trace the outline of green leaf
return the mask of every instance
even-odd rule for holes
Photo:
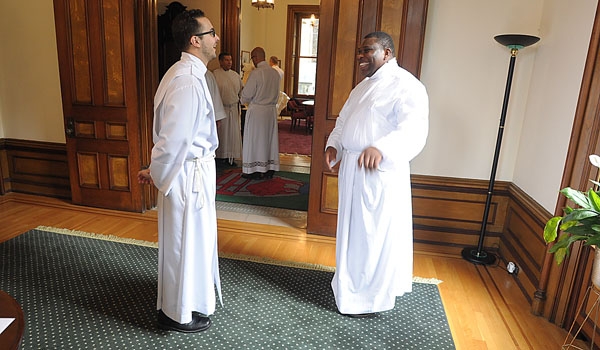
[[[590,237],[585,241],[585,245],[600,245],[600,235],[597,235]]]
[[[596,212],[600,211],[600,197],[596,192],[591,189],[588,192],[589,201]]]
[[[565,222],[569,222],[574,221],[576,222],[581,221],[587,218],[594,217],[598,216],[599,212],[592,209],[574,209],[571,213],[565,216],[563,220]]]
[[[566,215],[567,215],[573,212],[574,209],[568,206],[566,206],[563,210],[565,214]]]
[[[587,238],[586,236],[580,236],[569,234],[564,234],[560,236],[559,236],[557,240],[554,245],[550,248],[549,252],[553,253],[557,251],[562,248],[566,248],[568,249],[572,243],[579,240],[583,240]]]
[[[570,228],[577,225],[578,223],[578,221],[572,221],[574,220],[569,221],[565,221],[564,218],[562,222],[561,221],[560,229],[561,231],[565,231]]]
[[[569,227],[568,229],[562,230],[572,235],[574,235],[578,237],[583,237],[579,240],[583,240],[594,235],[595,233],[591,228],[586,226],[581,225],[575,226]]]
[[[544,239],[546,243],[548,243],[552,242],[557,239],[558,226],[562,218],[562,217],[558,216],[552,218],[546,223],[543,234]]]
[[[563,189],[560,192],[566,197],[575,203],[579,206],[586,209],[592,209],[587,197],[586,195],[587,194],[580,191],[568,187]]]
[[[547,222],[545,227],[544,228],[544,241],[546,241],[546,243],[554,242],[555,239],[556,241],[556,237],[558,234],[558,224],[559,224],[562,217],[558,216],[555,216]]]
[[[568,249],[566,248],[561,248],[561,249],[555,252],[554,255],[555,260],[557,264],[558,265],[559,265],[563,262],[565,258],[568,254]]]

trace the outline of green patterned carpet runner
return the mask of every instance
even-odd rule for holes
[[[191,334],[162,331],[156,327],[157,248],[150,246],[118,242],[44,231],[38,228],[0,244],[0,288],[15,298],[23,307],[26,327],[21,349],[455,349],[438,290],[435,284],[413,283],[413,292],[397,298],[395,309],[372,319],[353,319],[338,314],[330,287],[332,272],[306,268],[299,268],[226,258],[220,258],[220,262],[224,307],[218,306],[212,318],[213,326],[206,332]]]

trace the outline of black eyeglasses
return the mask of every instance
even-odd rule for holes
[[[216,33],[214,28],[209,29],[211,30],[201,33],[193,35],[199,37],[209,34],[213,37],[215,37]]]

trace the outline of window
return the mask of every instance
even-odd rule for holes
[[[296,90],[298,95],[303,95],[314,96],[315,90],[316,70],[318,39],[318,28],[319,20],[313,15],[308,18],[301,18],[300,26],[299,49],[297,75],[298,76]]]
[[[291,97],[310,98],[314,98],[316,83],[316,73],[319,21],[318,6],[289,6],[288,11],[288,25],[287,42],[291,44],[286,48],[286,56],[288,60],[286,67],[290,67],[286,70],[286,86],[291,89]]]

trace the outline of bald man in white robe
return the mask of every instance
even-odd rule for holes
[[[351,92],[337,119],[336,124],[327,141],[325,155],[326,168],[333,172],[333,165],[340,161],[338,182],[339,196],[336,245],[336,271],[331,283],[339,313],[352,317],[375,317],[378,313],[394,308],[396,297],[412,291],[413,245],[410,170],[409,162],[424,148],[428,132],[428,97],[425,87],[411,74],[398,66],[394,54],[393,40],[386,33],[376,32],[367,35],[358,51],[359,69],[365,77]]]

